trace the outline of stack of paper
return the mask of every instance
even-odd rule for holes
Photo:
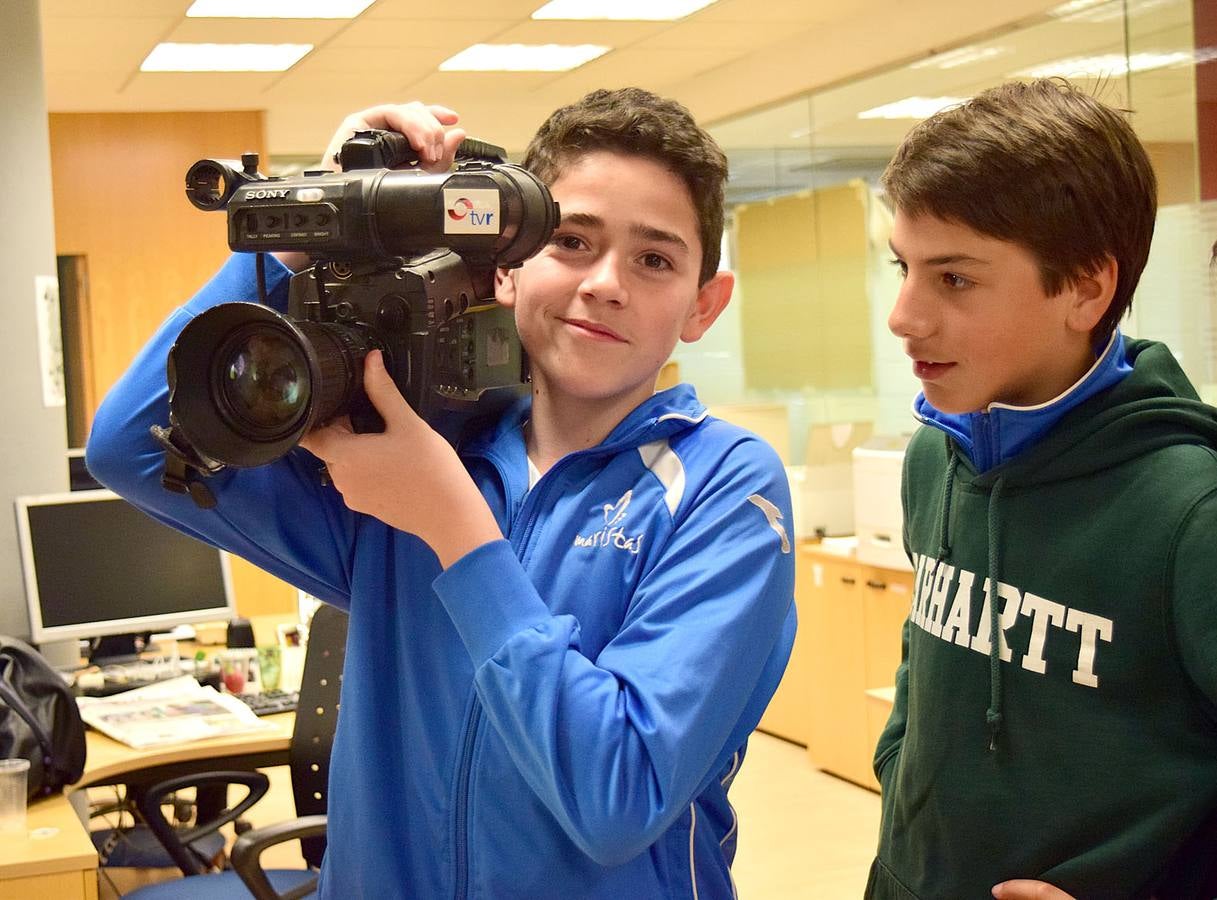
[[[84,722],[111,737],[136,748],[184,742],[275,727],[258,718],[248,706],[236,697],[218,692],[214,687],[200,685],[192,676],[183,676],[106,697],[78,697],[77,702]]]

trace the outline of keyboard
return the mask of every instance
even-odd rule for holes
[[[294,691],[273,690],[259,693],[240,694],[236,696],[250,707],[257,717],[287,712],[295,712],[298,704],[298,692]]]

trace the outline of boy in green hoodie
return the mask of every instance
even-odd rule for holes
[[[1212,897],[1208,868],[1217,851],[1211,816],[1217,808],[1217,413],[1202,402],[1164,344],[1125,339],[1118,330],[1148,256],[1156,210],[1156,181],[1144,150],[1122,115],[1058,80],[1004,84],[925,121],[906,138],[882,179],[895,214],[891,245],[904,282],[889,320],[923,385],[913,409],[922,423],[906,453],[903,487],[905,544],[917,576],[893,712],[876,752],[875,769],[884,789],[880,843],[866,895],[871,898]]]

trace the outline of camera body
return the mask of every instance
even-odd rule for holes
[[[169,354],[170,428],[152,430],[166,450],[166,488],[201,498],[196,475],[208,475],[226,466],[258,467],[284,455],[311,429],[346,414],[357,432],[383,431],[383,422],[363,391],[363,361],[371,350],[381,350],[388,372],[412,409],[455,445],[473,420],[494,415],[527,391],[528,368],[511,312],[494,302],[495,269],[517,266],[546,244],[560,213],[546,186],[524,169],[505,163],[503,150],[471,139],[462,143],[455,172],[434,174],[407,167],[418,160],[403,135],[363,130],[343,145],[338,157],[343,171],[317,171],[270,179],[257,172],[258,156],[246,153],[240,161],[202,159],[187,171],[186,196],[201,210],[227,209],[229,248],[246,252],[292,251],[307,254],[314,264],[290,277],[286,316],[266,306],[262,260],[259,256],[259,303],[224,302],[195,317],[182,331]]]
[[[353,365],[372,349],[381,350],[387,370],[411,408],[454,443],[469,417],[494,414],[527,390],[527,361],[516,332],[512,312],[485,298],[493,298],[494,267],[471,266],[452,250],[435,250],[398,265],[330,261],[294,275],[289,284],[288,316],[316,346],[324,341],[339,342],[336,351],[352,358],[351,375],[343,399],[335,401],[346,411],[356,432],[383,431],[383,423],[362,389],[362,365]],[[330,329],[309,329],[309,322],[338,326]]]

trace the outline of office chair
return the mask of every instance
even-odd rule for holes
[[[210,804],[203,799],[208,789],[208,784],[192,785],[198,788],[198,803],[172,795],[163,795],[162,802],[173,808],[173,825],[185,847],[203,864],[218,867],[224,866],[226,838],[218,829],[232,820],[239,834],[250,826],[236,818],[263,796],[269,788],[269,780],[261,773],[237,772],[231,782],[216,782],[214,789],[225,799],[229,783],[243,784],[248,790],[248,796],[222,820],[215,818],[228,812],[224,808],[226,801]],[[125,794],[109,802],[92,804],[89,811],[90,821],[102,819],[108,827],[90,829],[90,837],[99,855],[99,865],[109,869],[158,869],[177,865],[151,828],[142,822],[138,802],[139,793],[129,787]],[[215,829],[203,829],[198,837],[190,837],[203,823],[214,823]]]
[[[250,787],[252,796],[261,773],[213,772],[168,779],[153,786],[139,798],[139,812],[186,878],[142,887],[123,896],[132,900],[212,900],[254,897],[258,900],[294,900],[315,892],[316,877],[325,849],[326,802],[330,754],[338,709],[347,631],[347,614],[325,604],[313,613],[295,723],[289,749],[289,761],[297,819],[247,831],[238,838],[231,852],[231,869],[215,873],[187,847],[243,813],[253,802],[248,796],[233,809],[224,811],[219,818],[184,833],[174,829],[161,809],[166,797],[189,786],[204,787],[219,783],[240,783]],[[268,847],[299,838],[307,869],[263,870],[259,858]]]

